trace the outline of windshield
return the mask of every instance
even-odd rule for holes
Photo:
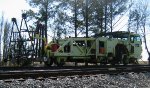
[[[140,36],[131,36],[131,41],[141,41],[141,40]]]

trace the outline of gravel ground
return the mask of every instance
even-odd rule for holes
[[[45,78],[44,80],[28,79],[24,81],[19,81],[16,79],[12,79],[12,82],[6,82],[2,80],[0,80],[0,88],[150,88],[150,73],[126,73],[128,74],[111,75],[105,74],[101,74],[94,76],[83,77],[75,76],[73,78],[69,77],[59,77],[55,80],[53,79]]]

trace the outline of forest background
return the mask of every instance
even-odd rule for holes
[[[37,21],[39,21],[44,24],[45,24],[47,31],[46,37],[49,42],[53,39],[57,39],[66,37],[70,36],[75,37],[88,36],[88,37],[101,33],[117,31],[128,31],[137,33],[141,35],[142,41],[143,42],[142,46],[143,48],[142,59],[145,60],[150,56],[149,46],[150,42],[150,9],[149,0],[13,0],[13,2],[9,0],[0,0],[0,59],[2,59],[5,53],[8,53],[5,51],[8,46],[9,48],[10,30],[12,29],[12,25],[11,18],[14,17],[17,19],[17,23],[20,24],[21,16],[22,13],[26,13],[28,17],[27,19],[29,28],[31,30],[35,30]],[[88,30],[88,35],[86,34],[86,30]]]

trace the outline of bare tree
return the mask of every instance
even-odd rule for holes
[[[10,40],[9,41],[10,29],[10,23],[6,21],[4,24],[3,38],[3,59],[6,60],[7,60],[8,53],[8,49]]]
[[[150,52],[148,48],[147,40],[146,35],[146,29],[148,17],[149,17],[148,4],[147,2],[143,2],[145,1],[143,0],[144,1],[139,4],[140,5],[142,6],[140,7],[139,5],[140,16],[141,14],[140,25],[141,29],[144,42],[146,51],[147,51],[148,55],[148,59],[150,62]],[[141,3],[142,3],[143,4],[141,4]]]
[[[130,10],[130,16],[129,14],[130,22],[129,20],[131,30],[133,27],[134,28],[133,31],[136,31],[134,32],[139,33],[140,32],[143,38],[143,41],[145,45],[145,48],[148,54],[148,59],[150,62],[150,52],[148,48],[146,34],[146,26],[147,28],[149,14],[150,14],[148,10],[148,1],[146,0],[141,0],[140,2],[139,0],[135,7],[135,10],[134,8],[131,12]],[[132,25],[132,28],[131,27]]]
[[[1,49],[2,41],[2,33],[4,22],[4,15],[3,12],[0,20],[0,60],[2,60],[2,47]]]

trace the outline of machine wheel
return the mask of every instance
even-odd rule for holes
[[[45,65],[47,66],[51,66],[52,65],[54,61],[53,58],[48,58],[46,62],[45,60]]]
[[[127,45],[121,44],[117,44],[115,48],[115,55],[116,61],[119,65],[119,63],[127,64],[128,60],[127,58],[129,54],[129,52],[126,46]]]
[[[85,66],[88,66],[88,62],[85,62]]]

